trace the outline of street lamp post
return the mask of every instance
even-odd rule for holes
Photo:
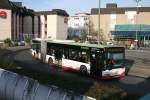
[[[100,45],[100,3],[101,5],[100,1],[101,0],[98,0],[98,45]]]
[[[135,0],[136,4],[136,12],[137,10],[136,19],[136,41],[135,39],[136,45],[136,50],[138,47],[138,24],[137,26],[138,22],[137,24],[138,18],[138,10],[139,2],[142,0]]]

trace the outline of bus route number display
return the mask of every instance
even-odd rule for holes
[[[122,48],[108,48],[108,50],[106,51],[111,52],[123,52],[125,50]]]
[[[85,49],[88,50],[90,48],[82,46],[81,49]]]

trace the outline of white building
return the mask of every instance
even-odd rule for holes
[[[35,12],[35,18],[34,16],[35,20],[34,18],[35,24],[35,29],[37,33],[38,31],[39,36],[42,38],[47,38],[54,39],[63,40],[67,39],[67,25],[68,27],[67,22],[68,14],[63,10],[58,9],[54,9],[51,11],[45,11]]]
[[[7,9],[0,9],[0,40],[2,40],[7,38],[11,38],[12,37],[11,34],[11,12],[12,14],[11,10]]]
[[[74,16],[70,16],[68,19],[68,31],[69,37],[72,37],[76,35],[77,36],[81,35],[80,34],[80,32],[82,29],[86,29],[87,33],[89,32],[89,14],[88,13],[80,12],[78,13]]]
[[[6,0],[1,0],[0,3],[0,40],[3,40],[5,38],[11,38],[11,13],[12,15],[11,7],[7,4],[10,3]]]

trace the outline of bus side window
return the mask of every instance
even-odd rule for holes
[[[88,52],[84,51],[81,51],[81,53],[79,53],[79,58],[80,60],[79,61],[84,63],[88,63],[89,61]]]
[[[54,47],[49,47],[51,48],[47,48],[49,49],[47,51],[48,55],[54,56]]]
[[[63,49],[63,54],[65,59],[68,59],[69,54],[67,53],[69,53],[68,50],[69,49]]]
[[[62,50],[62,48],[56,48],[54,54],[55,54],[55,58],[58,60],[62,59],[62,53],[63,55]]]
[[[47,48],[47,54],[50,55],[51,55],[50,52],[50,48]]]
[[[78,51],[74,49],[70,49],[69,52],[69,59],[73,60],[78,61]]]
[[[37,53],[39,53],[41,49],[41,48],[39,44],[36,44],[36,49]]]

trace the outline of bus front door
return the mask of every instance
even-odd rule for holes
[[[90,72],[90,75],[93,77],[97,78],[101,78],[102,76],[102,71],[104,64],[104,59],[103,55],[104,55],[102,51],[98,50],[93,50],[95,51],[91,51],[91,58],[90,56],[91,60],[90,58],[91,62],[90,60],[91,64],[90,66],[91,66],[90,70],[91,68]]]
[[[55,64],[59,66],[60,68],[62,64],[62,52],[61,48],[57,48],[59,49],[56,49],[55,54]]]

